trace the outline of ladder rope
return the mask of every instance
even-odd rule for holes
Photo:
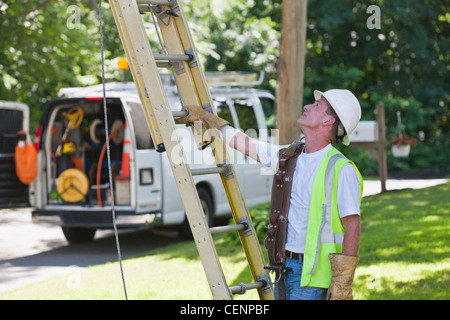
[[[151,15],[152,19],[155,29],[158,39],[160,47],[163,53],[163,54],[167,55],[167,51],[163,43],[159,28],[155,16],[155,15],[151,10]],[[175,85],[177,89],[177,95],[178,95],[181,106],[185,105],[184,104],[181,98],[180,92],[177,80],[173,70],[171,62],[169,60],[169,64],[171,67],[171,78]],[[163,20],[160,21],[164,24]],[[160,19],[160,16],[157,17]]]
[[[111,166],[110,151],[109,140],[107,139],[106,143],[106,147],[108,170],[109,182],[110,186],[111,200],[112,216],[115,238],[117,252],[120,268],[125,299],[128,300],[125,280],[122,262],[121,252],[119,239],[116,221],[116,215],[114,203],[115,202],[113,188]],[[101,5],[103,1],[99,0],[99,19],[100,33],[101,53],[102,75],[103,99],[104,118],[105,128],[105,136],[108,137],[108,122],[106,102],[105,75],[104,77],[104,46],[103,41],[102,18],[102,14]]]

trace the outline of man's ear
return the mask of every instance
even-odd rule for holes
[[[336,120],[333,116],[329,115],[323,120],[323,125],[325,126],[329,125],[333,125],[336,121]]]

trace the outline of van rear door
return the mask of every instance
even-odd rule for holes
[[[28,141],[29,141],[29,109],[26,104],[7,101],[0,101],[0,208],[22,207],[29,206],[28,185],[22,183],[17,176],[15,162],[15,149],[17,142],[17,132],[22,130],[26,132]]]
[[[162,211],[162,174],[161,155],[156,150],[153,144],[150,132],[142,106],[139,100],[130,98],[121,98],[127,119],[127,123],[130,135],[129,135],[132,148],[130,154],[130,170],[135,174],[131,174],[132,180],[130,180],[131,203],[136,203],[136,213],[142,213]]]

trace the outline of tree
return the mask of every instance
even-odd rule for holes
[[[20,101],[29,104],[31,111],[31,131],[35,127],[40,118],[44,105],[50,100],[55,98],[60,87],[79,86],[98,83],[98,77],[101,71],[98,13],[89,8],[83,0],[73,1],[69,5],[65,2],[58,2],[46,0],[25,0],[21,1],[11,0],[9,1],[0,1],[0,25],[2,37],[0,44],[0,97],[4,100]],[[107,5],[104,18],[107,22],[105,30],[106,57],[110,58],[111,52],[117,53],[116,47],[123,51],[116,40],[109,35],[114,34],[115,26]],[[112,52],[107,51],[113,46]]]
[[[387,139],[395,133],[397,111],[401,111],[406,133],[419,138],[419,147],[412,150],[409,159],[393,159],[388,152],[388,169],[415,170],[450,170],[450,141],[449,137],[450,127],[450,0],[389,1],[383,0],[364,1],[360,0],[318,0],[308,2],[308,20],[306,36],[306,51],[302,105],[312,102],[314,89],[347,88],[353,91],[361,102],[364,120],[373,120],[375,105],[380,101],[385,103]],[[90,0],[74,0],[70,4],[46,0],[0,1],[0,99],[26,102],[31,108],[31,116],[34,122],[38,121],[44,104],[55,97],[59,88],[99,83],[101,71],[98,20],[98,2]],[[275,93],[277,88],[277,74],[280,62],[281,4],[280,0],[184,0],[183,3],[200,57],[207,71],[265,71],[266,76],[262,87]],[[103,1],[103,27],[108,81],[121,79],[113,64],[114,59],[124,55],[108,3]],[[376,171],[376,163],[362,150],[355,148],[343,148],[348,156],[355,160],[364,173]],[[367,21],[371,14],[366,12],[369,4],[380,7],[380,29],[368,27]],[[72,6],[79,9],[80,20],[78,25],[73,12],[68,9]],[[151,17],[146,17],[143,23],[151,25]],[[158,50],[154,42],[153,49]]]
[[[380,29],[368,29],[366,22],[370,16],[367,12],[367,4],[354,0],[330,1],[332,0],[313,1],[308,8],[309,16],[307,67],[305,71],[305,98],[316,88],[324,90],[334,87],[345,87],[351,89],[359,97],[363,111],[363,119],[374,119],[373,113],[376,103],[380,101],[385,104],[387,133],[388,138],[395,133],[396,121],[396,111],[401,111],[405,129],[408,134],[420,138],[419,147],[414,150],[409,158],[400,160],[388,158],[391,169],[450,170],[449,164],[445,159],[450,156],[449,151],[450,113],[449,108],[450,94],[449,67],[450,63],[449,38],[450,24],[449,1],[430,0],[410,1],[375,1],[380,9],[381,20]],[[359,151],[349,150],[355,154]]]

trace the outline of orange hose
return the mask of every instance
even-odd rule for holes
[[[106,150],[106,142],[107,144],[106,140],[102,148],[99,158],[97,170],[96,184],[97,188],[97,196],[98,204],[101,208],[102,207],[102,203],[101,199],[100,188],[99,189],[100,182],[101,164],[103,160],[104,155]],[[108,138],[108,144],[114,134],[121,128],[117,128],[112,132],[111,133]]]

